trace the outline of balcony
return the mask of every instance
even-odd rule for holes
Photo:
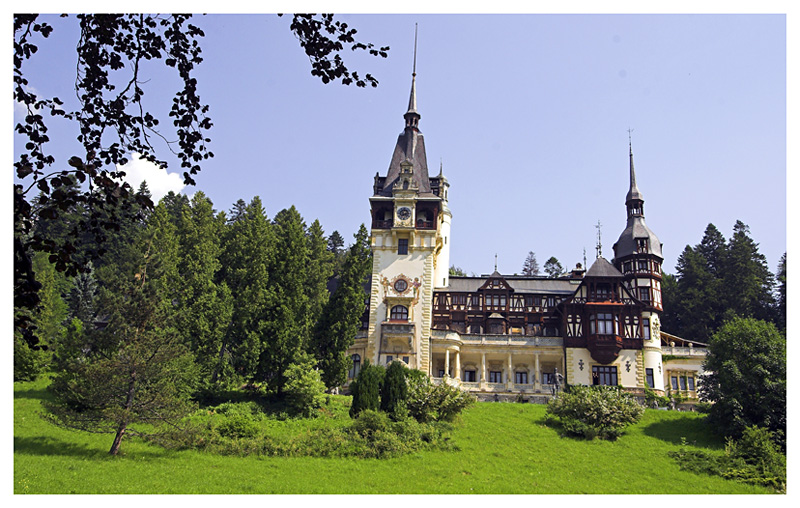
[[[373,220],[372,225],[372,229],[391,229],[393,226],[393,220],[389,219],[390,220]]]
[[[432,221],[417,220],[416,223],[416,228],[422,230],[434,230],[435,228],[435,223]]]

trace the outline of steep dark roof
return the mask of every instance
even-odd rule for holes
[[[618,240],[613,246],[615,258],[620,258],[637,253],[638,251],[637,239],[648,239],[648,252],[662,258],[662,244],[654,233],[650,230],[646,224],[643,216],[631,216],[628,219],[626,228],[620,236]]]
[[[622,273],[618,270],[608,261],[602,257],[598,257],[591,267],[589,269],[585,275],[585,278],[594,277],[623,277]]]
[[[392,187],[397,182],[401,169],[400,164],[407,160],[413,164],[413,181],[418,187],[420,195],[428,195],[433,196],[430,185],[424,140],[423,134],[413,127],[406,127],[403,133],[399,135],[382,189],[376,195],[392,196]]]

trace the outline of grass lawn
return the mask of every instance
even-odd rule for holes
[[[49,425],[38,416],[47,381],[15,384],[14,413],[14,492],[60,494],[126,493],[145,494],[319,494],[323,493],[372,494],[645,494],[768,493],[766,489],[717,478],[682,472],[666,452],[679,448],[682,436],[692,446],[707,449],[721,449],[722,443],[707,434],[700,414],[647,410],[642,420],[616,442],[582,441],[562,437],[543,423],[545,406],[507,403],[478,403],[465,412],[451,439],[461,450],[452,452],[423,452],[389,460],[367,459],[245,457],[218,456],[194,451],[174,452],[134,440],[123,441],[120,455],[114,458],[107,453],[113,437],[65,430]]]

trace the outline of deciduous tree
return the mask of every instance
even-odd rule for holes
[[[750,318],[736,317],[723,325],[713,336],[710,342],[704,368],[707,373],[702,377],[699,388],[701,399],[713,403],[708,418],[722,435],[739,437],[747,426],[755,425],[779,432],[785,437],[786,425],[786,338],[773,324]]]

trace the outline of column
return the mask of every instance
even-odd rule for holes
[[[535,355],[535,370],[534,385],[534,389],[537,390],[541,389],[541,377],[539,359],[539,355],[538,351]]]
[[[461,378],[461,374],[460,355],[460,351],[456,351],[455,354],[456,354],[455,361],[456,362],[455,367],[455,375],[454,377],[460,380]]]
[[[507,377],[507,387],[510,391],[513,387],[514,378],[513,377],[514,375],[512,363],[512,357],[511,353],[508,354]]]
[[[481,371],[480,378],[481,388],[485,388],[486,378],[486,366],[485,353],[481,353]]]
[[[449,377],[449,362],[450,358],[449,353],[449,349],[446,349],[444,375],[444,377]]]

